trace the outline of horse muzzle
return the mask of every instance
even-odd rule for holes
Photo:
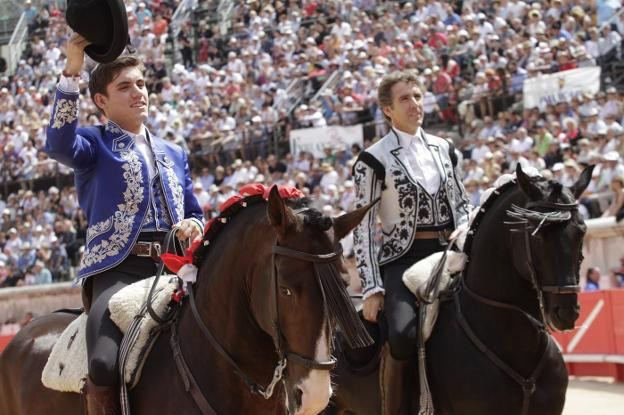
[[[312,370],[307,378],[293,386],[286,385],[287,406],[289,415],[315,415],[321,412],[328,404],[332,392],[330,375],[329,371],[321,370]]]
[[[557,294],[545,293],[546,305],[546,312],[547,322],[550,328],[557,331],[563,331],[573,329],[580,314],[580,307],[577,296],[576,294]]]

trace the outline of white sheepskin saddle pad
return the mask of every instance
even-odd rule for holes
[[[150,331],[159,324],[146,312],[141,313],[155,277],[151,277],[137,282],[124,288],[112,296],[109,305],[112,319],[119,328],[125,334],[135,318],[140,320],[138,337],[125,360],[124,371],[125,382],[131,387],[137,384],[145,359],[158,335]],[[63,392],[73,392],[80,393],[86,380],[88,373],[86,339],[86,326],[87,314],[83,313],[70,324],[63,332],[54,346],[42,373],[42,383],[48,388]],[[177,287],[177,275],[162,275],[154,292],[152,306],[155,312],[160,316],[165,316],[171,300],[171,296]]]
[[[431,276],[433,270],[442,258],[444,252],[437,252],[417,262],[405,271],[402,278],[404,283],[411,292],[420,300],[424,297],[424,291]],[[452,275],[463,270],[466,262],[466,254],[459,252],[449,251],[443,266],[442,274],[439,280],[439,292],[449,287]],[[421,328],[425,341],[430,337],[437,319],[439,307],[439,299],[436,299],[430,304],[421,303],[420,307],[426,307],[426,315],[424,327]]]

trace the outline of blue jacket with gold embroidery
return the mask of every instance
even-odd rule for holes
[[[54,159],[74,169],[76,187],[80,205],[88,219],[88,225],[85,250],[78,270],[77,280],[100,273],[116,266],[126,258],[137,239],[146,215],[152,204],[147,161],[134,145],[134,139],[109,120],[107,125],[77,128],[78,93],[67,93],[58,88],[51,118],[47,131],[46,152]],[[182,148],[151,135],[151,144],[165,199],[165,206],[174,225],[185,218],[193,218],[203,225],[202,211],[192,191],[192,186],[186,154]]]

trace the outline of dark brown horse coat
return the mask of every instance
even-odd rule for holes
[[[333,324],[328,317],[323,294],[312,263],[284,256],[272,256],[272,247],[276,245],[315,255],[339,252],[339,241],[362,219],[369,206],[332,220],[309,208],[292,212],[273,188],[268,201],[251,204],[230,217],[216,239],[201,253],[202,259],[195,290],[197,307],[202,320],[243,372],[264,387],[271,381],[278,358],[276,351],[276,326],[281,334],[284,348],[288,351],[312,360],[319,359],[319,347],[330,353]],[[305,396],[311,389],[308,383],[312,370],[289,360],[284,377],[269,400],[251,392],[220,354],[208,344],[186,302],[179,315],[178,329],[182,354],[202,392],[217,414],[287,414],[286,394],[289,398],[288,407],[293,413],[304,407],[319,412],[324,406],[331,390],[328,372],[325,385],[319,388],[326,397],[314,402],[317,396]],[[62,331],[75,316],[58,313],[36,319],[19,332],[0,357],[0,415],[56,415],[77,414],[81,412],[81,400],[78,394],[56,392],[45,388],[39,380],[51,348]],[[192,397],[187,391],[172,357],[170,329],[161,332],[147,360],[139,384],[129,393],[132,414],[195,414],[200,412]]]

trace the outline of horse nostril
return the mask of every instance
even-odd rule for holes
[[[302,406],[302,401],[303,391],[298,387],[296,387],[294,393],[295,407],[297,408],[301,408]]]

